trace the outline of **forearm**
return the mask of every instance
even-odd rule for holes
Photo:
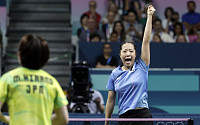
[[[97,106],[97,107],[100,112],[103,113],[104,113],[104,105],[100,104]]]
[[[114,108],[115,104],[115,101],[110,101],[108,100],[106,105],[106,109],[105,118],[111,118]]]
[[[66,107],[67,106],[64,106],[58,109],[55,109],[54,112],[56,112],[52,115],[51,119],[52,121],[52,125],[64,125],[68,124],[68,119],[69,115],[68,117],[68,111]]]
[[[145,28],[143,40],[144,43],[149,43],[150,41],[151,34],[152,30],[152,15],[148,15],[148,16]]]
[[[3,123],[9,124],[10,118],[9,116],[3,115],[0,111],[0,121],[5,122]]]
[[[106,106],[106,109],[105,118],[111,118],[114,108],[115,104],[114,102],[116,101],[113,102],[112,100],[110,103],[108,99]],[[109,125],[109,121],[105,121],[105,125]]]

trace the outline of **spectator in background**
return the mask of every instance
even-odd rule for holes
[[[89,16],[85,14],[81,15],[80,21],[81,25],[81,28],[78,29],[77,32],[78,37],[80,38],[80,34],[83,32],[87,32],[88,28],[88,20]]]
[[[140,20],[142,15],[141,6],[140,0],[131,0],[129,6],[129,10],[132,10],[136,12],[137,17],[137,21],[139,21]]]
[[[152,41],[152,42],[157,43],[162,43],[162,40],[159,34],[157,33],[155,34],[154,35]]]
[[[165,19],[162,20],[162,24],[163,28],[166,33],[169,33],[169,26],[172,25],[171,18],[172,20],[172,15],[174,12],[173,8],[172,7],[168,7],[165,9],[164,16],[165,14]]]
[[[198,33],[197,36],[197,42],[200,43],[200,33]]]
[[[124,26],[122,22],[123,21],[117,21],[114,23],[113,30],[113,31],[117,33],[118,35],[118,41],[120,41],[121,42],[126,40],[126,35]]]
[[[119,41],[118,40],[118,36],[117,32],[115,32],[113,31],[110,36],[110,42],[121,42]]]
[[[176,43],[187,43],[187,39],[186,39],[185,35],[181,34],[179,35],[178,35],[176,39]]]
[[[176,41],[177,40],[177,36],[182,35],[184,35],[186,39],[187,42],[189,42],[188,36],[183,34],[186,34],[184,32],[182,23],[178,22],[176,23],[175,23],[173,27],[175,27],[173,29],[173,33],[171,33],[174,40]]]
[[[85,12],[84,14],[88,15],[90,19],[91,17],[95,19],[96,23],[96,28],[99,29],[100,19],[101,21],[101,16],[97,11],[96,13],[97,4],[95,0],[91,0],[90,2],[89,0],[89,11]]]
[[[191,27],[188,32],[187,34],[189,39],[189,42],[196,42],[197,40],[197,36],[198,38],[197,33],[197,29],[192,27]]]
[[[172,36],[173,36],[174,26],[176,23],[182,23],[178,20],[180,20],[179,17],[179,13],[175,11],[172,13],[171,22],[171,23],[168,28],[168,33]],[[183,29],[183,33],[185,31],[184,28],[184,27],[182,24]]]
[[[196,12],[195,13],[196,5],[195,1],[189,1],[188,0],[187,5],[188,12],[183,15],[182,18],[182,22],[184,25],[187,31],[188,31],[192,28],[196,28],[198,24],[199,22],[200,24],[200,14]]]
[[[153,31],[151,35],[151,40],[149,41],[152,41],[153,35],[156,33],[158,33],[165,44],[166,43],[174,43],[175,42],[173,38],[167,33],[163,31],[162,24],[161,20],[159,19],[155,19],[153,22]]]
[[[118,9],[116,5],[113,1],[110,1],[108,5],[108,9],[106,14],[105,15],[102,19],[102,24],[105,24],[109,22],[108,15],[108,14],[111,10],[114,14],[116,16],[114,17],[114,21],[116,21],[120,20],[121,16],[118,12]]]
[[[90,42],[101,42],[101,37],[96,33],[94,33],[90,35]]]
[[[86,85],[89,85],[85,87],[87,87],[86,90],[86,91],[91,92],[91,96],[92,96],[88,103],[86,103],[86,105],[89,110],[89,113],[94,114],[97,114],[104,113],[104,102],[102,94],[97,90],[93,89],[92,88],[93,84],[90,82],[91,83]],[[76,105],[80,105],[79,102],[71,102],[70,104],[70,108],[69,106],[70,110],[68,111],[73,112],[77,113],[76,112],[77,108],[81,108],[80,107],[76,107]],[[88,113],[88,112],[80,112],[83,113]]]
[[[18,54],[18,62],[22,66],[10,71],[2,76],[0,80],[0,121],[12,125],[31,125],[29,124],[38,125],[64,125],[68,123],[68,113],[67,106],[68,102],[60,85],[56,79],[52,76],[43,70],[41,68],[45,65],[49,58],[49,48],[46,40],[37,35],[31,34],[27,34],[21,38],[19,45]],[[9,116],[6,116],[1,113],[1,109],[5,101],[8,105],[9,111]],[[53,111],[55,114],[52,115]]]
[[[96,68],[116,68],[118,64],[117,62],[118,62],[116,58],[113,56],[111,56],[112,48],[111,49],[111,44],[109,43],[105,43],[103,46],[103,55],[98,56],[96,60]]]
[[[96,27],[96,22],[94,18],[89,18],[88,21],[88,30],[86,32],[82,32],[80,35],[80,37],[79,41],[84,42],[90,42],[91,40],[90,39],[90,35],[94,34],[94,33],[98,34],[101,38],[101,41],[105,41],[106,40],[105,37],[104,33],[100,30],[99,31]]]
[[[112,33],[114,24],[115,17],[115,13],[113,11],[109,11],[107,16],[108,22],[106,23],[102,26],[102,30],[104,33],[106,37],[106,40],[109,41],[110,35]]]
[[[142,25],[138,23],[138,16],[136,12],[132,10],[128,11],[128,22],[126,26],[125,27],[126,32],[128,39],[131,39],[128,41],[140,42],[142,39],[142,29],[143,29]]]

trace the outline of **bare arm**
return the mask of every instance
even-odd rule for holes
[[[55,114],[53,114],[51,120],[52,118],[52,125],[64,125],[68,124],[68,116],[69,118],[68,113],[67,106],[64,106],[60,108],[54,110]]]
[[[148,17],[147,15],[147,20],[145,29],[144,34],[142,45],[141,52],[141,58],[146,64],[147,65],[151,64],[150,63],[150,40],[152,28],[152,16],[155,11],[154,7],[151,5],[148,7],[147,13]]]
[[[102,113],[104,113],[104,106],[105,105],[101,104],[101,100],[100,97],[96,98],[94,101],[96,104],[99,112],[100,111]]]
[[[114,109],[116,96],[116,92],[114,91],[109,90],[108,95],[108,97],[106,105],[106,109],[105,118],[111,118],[112,114]],[[105,125],[108,125],[110,123],[107,121],[105,121]]]
[[[5,122],[3,123],[9,124],[10,118],[10,117],[2,114],[1,109],[3,105],[2,101],[1,103],[0,101],[0,121]]]

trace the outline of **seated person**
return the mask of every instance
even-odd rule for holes
[[[90,35],[90,42],[101,42],[101,37],[98,35],[100,34],[94,33]]]
[[[109,43],[105,43],[103,46],[103,55],[98,56],[96,60],[96,68],[116,68],[117,66],[118,65],[117,60],[115,57],[111,56],[112,48],[111,49],[111,44]]]
[[[80,34],[83,32],[87,32],[88,26],[87,25],[89,16],[85,14],[83,14],[80,19],[81,26],[77,31],[77,36],[80,37]]]
[[[156,32],[153,36],[152,42],[158,43],[162,43],[162,40],[159,34],[157,33]]]
[[[92,88],[92,83],[91,83],[86,87],[86,91],[87,91],[91,92],[91,96],[92,96],[90,101],[89,103],[73,102],[70,103],[70,110],[68,111],[73,112],[77,111],[76,110],[76,106],[81,105],[83,105],[87,107],[89,111],[90,112],[84,112],[84,111],[80,113],[86,113],[97,114],[104,113],[104,102],[102,94],[98,91],[90,88]]]
[[[119,42],[118,37],[118,36],[117,32],[115,32],[113,31],[110,36],[110,42]]]
[[[88,23],[88,30],[86,32],[82,32],[80,35],[79,41],[84,42],[90,42],[90,36],[95,33],[99,35],[101,38],[101,40],[102,42],[106,40],[105,36],[103,32],[103,31],[97,29],[96,27],[96,23],[94,18],[89,18],[88,21],[87,25]]]
[[[199,32],[197,36],[199,36],[197,38],[197,42],[200,43],[200,34]]]
[[[177,36],[176,43],[187,43],[187,40],[184,34],[181,34]]]

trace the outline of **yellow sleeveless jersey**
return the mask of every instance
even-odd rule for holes
[[[59,108],[68,104],[68,102],[61,87],[55,78],[43,70],[33,70],[22,67],[19,67],[3,75],[0,80],[0,101],[4,103],[5,102],[7,102],[9,108],[10,124],[11,125],[51,125],[51,117],[54,109]]]

